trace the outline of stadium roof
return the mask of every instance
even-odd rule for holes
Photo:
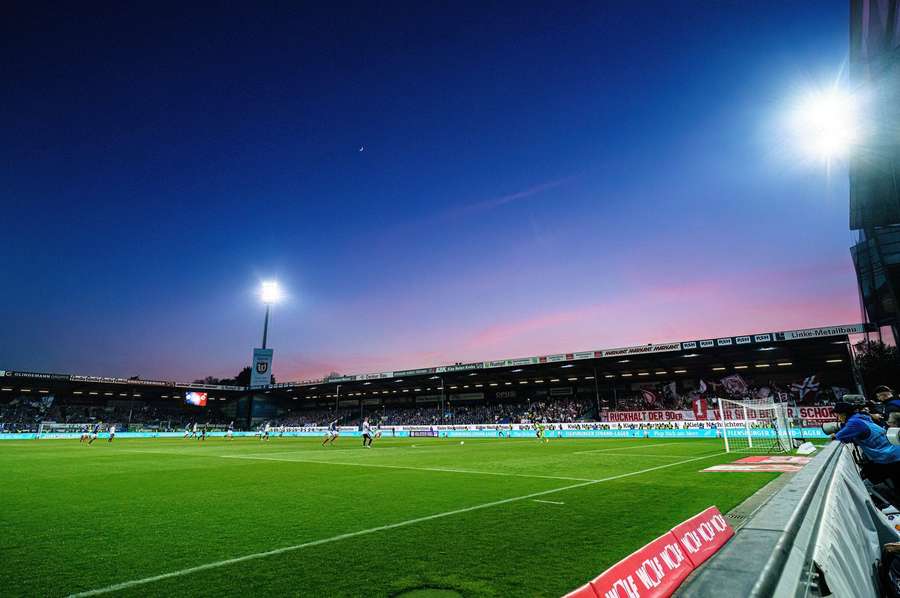
[[[868,332],[865,324],[835,326],[640,345],[636,346],[447,365],[281,383],[252,390],[282,398],[332,398],[340,391],[340,397],[390,395],[400,392],[418,393],[439,392],[443,384],[457,392],[480,392],[527,384],[552,384],[577,380],[620,381],[639,381],[682,376],[710,378],[730,372],[780,371],[779,368],[814,372],[826,365],[847,368],[849,357],[846,346],[849,335]],[[63,374],[0,370],[0,392],[23,392],[48,393],[61,391],[107,398],[174,397],[187,390],[206,390],[213,398],[230,398],[248,391],[246,387]]]

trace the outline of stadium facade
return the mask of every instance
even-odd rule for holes
[[[900,305],[897,300],[900,289],[900,0],[852,0],[850,26],[850,79],[854,90],[864,101],[864,118],[867,123],[865,140],[855,147],[850,163],[850,229],[857,232],[857,241],[851,249],[864,316],[878,327],[890,327],[896,340],[900,337]]]
[[[767,396],[801,405],[827,403],[859,388],[849,338],[871,330],[865,323],[690,340],[369,373],[283,383],[258,387],[245,387],[34,372],[0,370],[0,407],[22,405],[80,414],[84,418],[109,420],[111,413],[130,422],[151,411],[160,420],[170,414],[202,421],[236,420],[247,425],[263,420],[301,415],[305,411],[345,412],[361,417],[393,408],[429,408],[440,414],[441,423],[452,423],[454,409],[473,405],[577,401],[589,408],[589,417],[603,420],[620,411],[691,409],[695,397],[727,393],[749,396]]]

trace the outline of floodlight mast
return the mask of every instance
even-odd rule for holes
[[[262,349],[267,349],[267,335],[270,311],[271,305],[278,302],[282,296],[277,281],[263,281],[261,288],[261,298],[266,307],[262,344]]]
[[[262,344],[261,348],[266,350],[267,346],[267,334],[269,318],[270,310],[270,304],[267,303],[266,306],[263,335],[262,340]]]

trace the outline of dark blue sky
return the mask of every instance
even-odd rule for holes
[[[253,294],[261,278],[279,278],[291,297],[273,312],[274,373],[282,380],[337,371],[356,372],[856,321],[860,317],[848,247],[846,172],[802,164],[784,152],[773,122],[793,89],[834,79],[847,55],[848,3],[834,2],[689,2],[520,4],[450,3],[277,5],[194,9],[176,5],[144,13],[121,3],[91,13],[25,4],[8,11],[2,23],[2,131],[0,183],[0,368],[186,379],[237,372],[258,343],[263,311]]]

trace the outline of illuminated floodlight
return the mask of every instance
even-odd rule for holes
[[[279,302],[283,297],[281,290],[277,281],[263,281],[261,285],[260,296],[263,303],[268,304],[273,304]]]
[[[836,85],[823,89],[815,89],[800,94],[789,111],[787,126],[796,148],[804,158],[824,162],[829,165],[833,160],[847,158],[854,146],[860,142],[860,130],[859,97],[840,87]]]

